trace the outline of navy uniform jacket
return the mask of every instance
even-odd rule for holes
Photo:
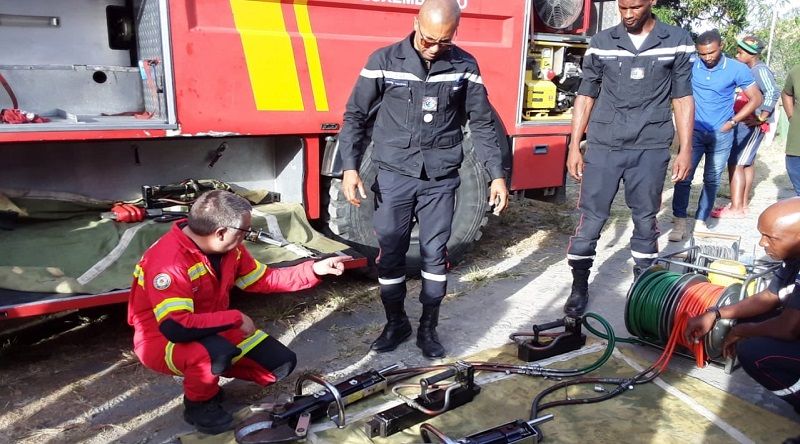
[[[477,63],[471,55],[455,46],[435,60],[427,73],[412,43],[413,34],[407,38],[373,53],[362,70],[347,104],[344,116],[344,125],[339,137],[339,148],[345,170],[358,170],[362,154],[369,143],[367,134],[373,113],[375,117],[372,125],[373,157],[379,168],[414,177],[421,177],[423,168],[429,178],[441,177],[458,170],[463,158],[461,143],[463,139],[462,124],[468,120],[476,153],[492,179],[505,177],[501,162],[501,154],[493,121],[492,111]]]
[[[690,36],[685,30],[656,21],[655,26],[638,50],[633,45],[623,24],[602,31],[593,37],[584,58],[582,80],[578,94],[591,97],[596,99],[589,121],[587,136],[589,146],[598,146],[613,149],[645,149],[668,148],[673,140],[674,129],[671,117],[671,99],[692,95],[690,54],[694,52],[694,46]]]

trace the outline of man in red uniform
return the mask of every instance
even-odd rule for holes
[[[320,282],[318,275],[342,275],[347,257],[334,257],[315,262],[309,261],[290,268],[271,269],[255,260],[241,243],[251,227],[251,206],[245,199],[230,192],[217,190],[203,194],[192,206],[187,220],[177,221],[172,229],[147,250],[136,267],[129,302],[128,321],[134,328],[134,351],[145,366],[160,373],[183,376],[184,392],[184,419],[203,433],[216,434],[232,428],[233,416],[221,407],[221,393],[218,383],[220,375],[247,380],[266,386],[290,374],[296,365],[296,356],[291,350],[263,331],[256,329],[251,318],[237,310],[229,309],[229,292],[235,286],[248,292],[263,293],[296,291],[312,287]]]

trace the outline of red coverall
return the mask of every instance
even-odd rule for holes
[[[204,401],[214,397],[218,391],[218,376],[212,375],[209,353],[196,339],[212,334],[218,334],[243,350],[223,376],[252,381],[263,386],[273,383],[277,378],[268,370],[245,355],[267,337],[267,333],[257,330],[247,338],[239,328],[242,323],[242,312],[229,309],[229,293],[234,285],[245,291],[260,293],[296,291],[312,287],[320,282],[313,270],[312,260],[289,268],[271,269],[255,260],[242,244],[222,256],[218,277],[207,257],[181,230],[187,223],[183,220],[175,223],[170,231],[148,249],[135,269],[128,307],[128,323],[134,327],[134,351],[145,366],[158,372],[184,376],[184,393],[190,401]]]

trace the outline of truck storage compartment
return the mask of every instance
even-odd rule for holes
[[[562,135],[552,136],[516,137],[512,139],[513,158],[511,190],[524,190],[560,187],[564,183],[567,137]],[[535,174],[528,173],[535,171]]]
[[[0,40],[0,53],[4,54],[0,64],[3,88],[0,92],[0,108],[21,110],[11,119],[6,119],[0,128],[4,132],[122,129],[133,128],[166,128],[175,123],[172,82],[167,37],[166,2],[155,0],[30,0],[23,2],[4,2],[0,7],[0,29],[4,38]],[[33,123],[34,115],[41,117]]]
[[[237,192],[257,204],[253,213],[253,226],[319,253],[326,254],[346,250],[347,246],[323,237],[309,226],[303,206],[305,179],[305,140],[299,137],[276,137],[163,139],[159,140],[23,143],[2,145],[3,173],[0,177],[0,311],[0,319],[36,315],[72,308],[82,308],[126,300],[134,265],[146,248],[171,227],[172,222],[149,218],[139,222],[126,223],[103,217],[114,201],[135,201],[149,195],[143,188],[183,182],[187,179],[214,179],[228,184]],[[288,264],[304,259],[295,248],[248,242],[247,246],[256,258],[266,264]],[[158,203],[171,204],[167,198]]]

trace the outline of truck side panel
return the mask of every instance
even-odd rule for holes
[[[235,0],[216,2],[188,0],[171,3],[172,47],[175,66],[177,108],[182,134],[204,134],[216,132],[243,134],[311,134],[337,130],[351,89],[369,54],[380,47],[393,43],[411,32],[418,6],[366,0],[321,0],[269,1]],[[519,71],[516,67],[522,58],[525,0],[487,1],[469,0],[466,4],[456,42],[475,55],[479,62],[493,103],[510,131],[513,127]]]

